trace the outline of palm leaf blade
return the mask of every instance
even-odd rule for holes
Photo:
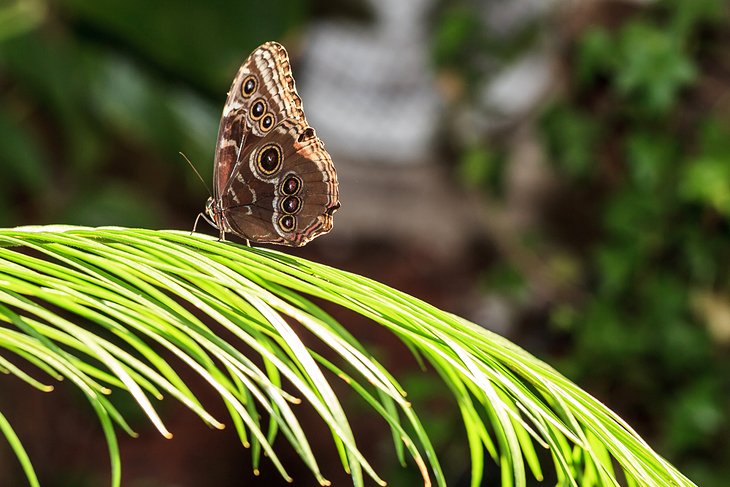
[[[332,376],[341,378],[391,427],[398,452],[408,452],[429,484],[431,474],[439,486],[446,482],[434,450],[402,387],[350,333],[302,294],[330,301],[367,317],[394,333],[421,359],[432,366],[447,383],[461,411],[472,456],[473,485],[479,484],[485,448],[500,464],[503,485],[526,485],[525,462],[536,479],[544,476],[533,444],[549,449],[560,481],[567,484],[619,485],[612,464],[617,462],[628,481],[644,485],[694,485],[657,454],[620,418],[547,365],[502,338],[478,326],[369,279],[270,250],[247,248],[177,232],[106,228],[58,227],[0,229],[0,280],[3,284],[0,314],[7,326],[0,335],[0,349],[35,357],[53,377],[65,376],[84,391],[100,419],[109,444],[114,486],[120,482],[119,454],[111,421],[132,432],[104,394],[111,388],[126,390],[163,435],[169,435],[153,404],[166,392],[214,427],[223,427],[206,410],[159,351],[176,356],[222,396],[243,444],[253,444],[254,469],[263,450],[284,477],[289,478],[271,443],[280,431],[323,486],[328,483],[319,471],[316,456],[291,404],[308,401],[331,431],[334,442],[355,485],[364,485],[364,473],[380,484],[384,483],[359,449],[347,415],[331,385]],[[38,388],[48,388],[2,356],[0,365]],[[24,451],[12,444],[32,484],[35,478]],[[0,427],[9,441],[16,441],[7,421],[0,417]],[[303,331],[318,341],[314,349],[299,337]],[[226,330],[225,339],[205,323],[214,323]],[[270,416],[268,428],[261,423],[259,408]],[[319,352],[327,349],[342,365]]]

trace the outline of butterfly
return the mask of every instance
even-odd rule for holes
[[[232,233],[252,242],[301,246],[332,229],[334,212],[340,207],[337,176],[332,160],[313,128],[308,125],[294,81],[287,52],[278,42],[267,42],[254,50],[241,66],[233,81],[222,113],[215,150],[213,196],[206,201],[205,211],[210,223],[220,231],[220,238],[224,241],[226,233]]]

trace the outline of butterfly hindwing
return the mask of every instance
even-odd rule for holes
[[[312,128],[295,121],[286,119],[255,144],[245,145],[240,157],[239,168],[221,198],[225,218],[233,232],[255,241],[299,246],[332,229],[332,215],[339,206],[336,175],[330,158]],[[241,203],[240,194],[251,195],[251,202]]]

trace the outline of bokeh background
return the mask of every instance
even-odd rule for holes
[[[340,176],[342,205],[333,232],[295,253],[375,278],[499,332],[551,364],[617,411],[659,451],[701,486],[727,486],[730,475],[730,8],[725,0],[294,0],[284,1],[100,0],[0,0],[0,226],[55,223],[189,229],[207,197],[207,191],[178,152],[183,151],[209,182],[219,116],[233,75],[252,48],[275,39],[288,47],[307,115],[332,154]],[[132,419],[142,438],[121,438],[125,486],[284,485],[267,462],[257,480],[251,476],[249,455],[230,432],[207,431],[192,414],[170,403],[162,411],[175,440],[162,440],[139,414]],[[105,486],[109,470],[101,431],[85,401],[68,390],[42,395],[10,378],[0,381],[0,408],[16,426],[46,486]],[[392,338],[361,318],[330,310],[401,379],[421,412],[453,485],[467,485],[469,464],[460,416],[435,378],[424,373]],[[392,486],[419,485],[417,470],[397,466],[387,430],[354,399],[346,402],[361,437],[361,447]],[[348,483],[323,428],[312,414],[311,426],[325,475],[341,486]],[[22,485],[20,468],[5,443],[0,446],[0,485]],[[292,451],[285,455],[297,486],[315,483]],[[487,486],[498,479],[498,467],[488,464]],[[122,410],[134,416],[133,406],[120,398]]]

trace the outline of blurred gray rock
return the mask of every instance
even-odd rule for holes
[[[332,153],[354,160],[374,160],[388,164],[403,164],[424,163],[433,155],[435,134],[440,118],[439,101],[430,67],[430,45],[427,34],[425,18],[432,0],[368,0],[376,14],[375,25],[365,26],[342,22],[323,22],[313,25],[306,36],[302,70],[298,74],[302,96],[306,102],[307,116]]]

